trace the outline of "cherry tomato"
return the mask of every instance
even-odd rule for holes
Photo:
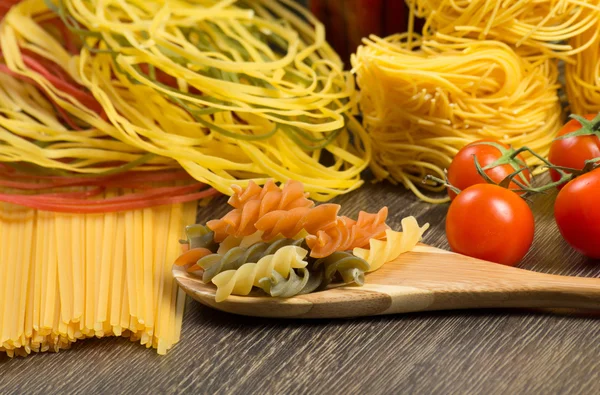
[[[448,180],[451,185],[461,190],[465,189],[472,185],[477,184],[486,183],[486,180],[478,173],[474,163],[474,156],[476,156],[478,161],[482,168],[496,161],[502,156],[503,152],[499,149],[491,145],[480,143],[494,143],[499,145],[508,150],[509,146],[494,140],[480,140],[465,146],[455,156],[448,170]],[[498,183],[516,170],[509,164],[492,167],[484,172],[495,182]],[[521,173],[529,183],[531,177],[529,170],[525,170]],[[456,195],[452,190],[448,189],[448,193],[451,199],[455,199]],[[515,189],[519,189],[519,186],[511,182],[508,188]],[[523,158],[519,155],[517,158],[524,164]],[[522,178],[517,179],[523,183]]]
[[[572,247],[588,257],[600,259],[600,168],[580,176],[567,183],[560,191],[555,202],[554,213],[556,222],[562,236]]]
[[[526,202],[518,195],[508,189],[492,184],[476,184],[464,190],[453,200],[448,211],[446,219],[446,232],[449,243],[453,251],[473,257],[511,266],[516,265],[525,255],[532,244],[534,233],[534,220],[532,212]]]
[[[588,160],[600,157],[600,139],[594,135],[583,135],[564,139],[554,140],[551,145],[548,159],[553,165],[579,169],[583,168],[586,160]],[[574,132],[582,128],[581,123],[573,118],[562,127],[557,136],[557,137]],[[560,181],[560,174],[554,170],[550,169],[550,174],[553,181]],[[591,121],[597,114],[588,114],[584,118]],[[560,185],[559,189],[563,187],[565,185]]]

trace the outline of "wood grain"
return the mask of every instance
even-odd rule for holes
[[[36,394],[69,393],[111,394],[118,393],[179,393],[188,392],[226,394],[367,393],[372,394],[424,393],[428,394],[469,393],[511,394],[598,393],[600,389],[600,321],[594,315],[569,312],[559,315],[530,310],[488,310],[423,313],[369,318],[307,321],[252,318],[226,314],[190,302],[185,316],[182,341],[165,357],[122,339],[94,339],[75,344],[72,349],[58,354],[35,355],[26,359],[0,357],[0,393],[31,393]],[[522,267],[547,273],[596,277],[600,276],[600,264],[579,256],[563,243],[555,227],[552,216],[553,194],[535,197],[533,203],[537,224],[534,246],[522,263]],[[411,214],[417,216],[419,223],[430,222],[432,227],[423,240],[428,244],[447,249],[443,228],[446,206],[432,206],[422,203],[399,188],[386,185],[367,185],[362,189],[337,199],[343,206],[343,214],[355,216],[360,209],[375,210],[384,205],[389,205],[391,226],[398,227],[402,217]],[[223,198],[215,204],[200,210],[199,219],[205,221],[226,212]]]
[[[318,292],[287,298],[272,298],[259,291],[254,291],[246,296],[231,295],[224,301],[216,303],[217,288],[212,284],[205,284],[200,277],[190,273],[178,266],[173,267],[173,274],[180,286],[194,299],[205,305],[225,312],[250,316],[281,318],[345,318],[426,311],[467,309],[472,308],[555,308],[600,309],[600,279],[546,274],[497,264],[420,244],[412,250],[387,263],[377,271],[365,274],[365,286],[337,286]]]

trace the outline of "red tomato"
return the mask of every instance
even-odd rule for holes
[[[555,219],[562,236],[572,247],[588,257],[600,259],[600,169],[596,169],[574,179],[565,185],[559,193],[555,202],[554,211]]]
[[[579,169],[583,168],[586,160],[588,160],[600,157],[600,139],[594,135],[582,135],[553,141],[551,145],[548,159],[553,165]],[[579,130],[582,126],[579,121],[572,119],[564,125],[557,135],[560,136]],[[551,169],[550,174],[553,181],[557,181],[561,178],[559,173]],[[583,117],[591,121],[598,114],[590,114]],[[559,189],[563,186],[562,184]]]
[[[473,257],[511,266],[516,265],[525,255],[532,244],[534,232],[534,220],[532,212],[526,202],[518,195],[508,189],[493,184],[476,184],[462,191],[451,204],[447,214],[446,223],[446,232],[449,243],[453,251]]]
[[[478,144],[484,142],[490,142],[498,144],[508,150],[509,146],[494,140],[480,140],[465,146],[455,156],[448,170],[448,180],[450,184],[459,189],[463,190],[475,184],[486,183],[485,179],[478,173],[474,163],[474,156],[476,156],[478,161],[482,168],[498,160],[504,154],[499,149],[493,146],[485,144]],[[485,172],[494,182],[499,183],[516,170],[511,165],[507,164],[494,167],[485,171]],[[529,182],[531,178],[529,170],[525,170],[521,173]],[[456,194],[448,188],[448,193],[451,199],[455,198]],[[515,189],[520,188],[512,181],[508,188]],[[519,154],[518,159],[523,161],[523,159]],[[517,179],[522,182],[522,179],[518,178]]]

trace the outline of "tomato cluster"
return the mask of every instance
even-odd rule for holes
[[[548,160],[542,158],[550,168],[553,182],[544,186],[535,188],[530,185],[531,173],[521,155],[521,151],[531,151],[525,148],[516,151],[507,145],[494,140],[482,140],[469,144],[458,152],[448,170],[448,192],[452,201],[446,219],[446,233],[450,246],[455,252],[507,265],[514,266],[524,257],[533,242],[534,232],[534,219],[531,209],[521,195],[556,187],[560,190],[556,199],[554,213],[557,226],[564,239],[575,249],[589,257],[600,259],[600,170],[594,163],[600,163],[600,116],[591,115],[584,117],[577,117],[566,124],[552,143]]]

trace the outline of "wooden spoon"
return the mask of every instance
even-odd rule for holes
[[[180,286],[194,299],[206,305],[226,312],[249,316],[291,318],[332,318],[366,316],[424,311],[478,308],[571,308],[600,309],[600,279],[551,275],[501,265],[457,254],[421,244],[412,251],[404,254],[375,272],[367,274],[364,286],[344,286],[285,299],[268,297],[258,291],[247,296],[232,296],[219,304],[215,302],[216,287],[211,284],[204,284],[199,278],[176,266],[172,272]]]

